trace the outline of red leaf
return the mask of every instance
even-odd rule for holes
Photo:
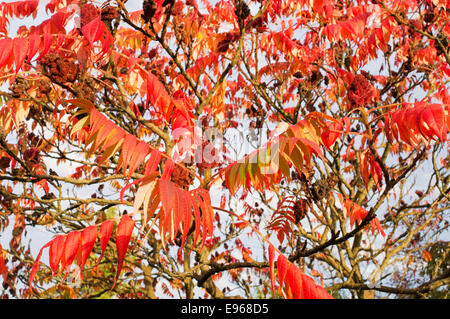
[[[100,40],[103,34],[104,30],[104,25],[102,21],[100,16],[97,17],[81,28],[83,34],[86,38],[92,47],[94,43],[95,42],[99,40]]]
[[[47,180],[43,179],[41,180],[34,185],[36,185],[42,187],[42,188],[48,196],[49,190],[49,188]]]
[[[179,190],[181,194],[181,198],[180,199],[182,207],[182,218],[181,216],[182,224],[182,235],[183,233],[182,239],[181,248],[184,247],[185,241],[189,231],[191,225],[192,211],[192,199],[189,192],[184,191],[185,190]]]
[[[324,288],[316,284],[314,280],[310,277],[306,275],[302,274],[302,281],[304,294],[304,298],[307,299],[334,299]]]
[[[153,150],[150,155],[150,157],[147,162],[146,165],[146,167],[144,175],[148,175],[156,171],[161,160],[161,154],[159,151],[155,150]]]
[[[340,136],[343,128],[342,124],[334,122],[328,122],[326,130],[325,128],[321,134],[322,141],[327,148],[327,149],[331,150],[331,147],[336,141]]]
[[[371,175],[374,181],[374,182],[378,189],[379,191],[381,188],[381,184],[383,176],[381,167],[377,161],[371,156],[370,160],[370,164],[371,168],[370,169]]]
[[[83,26],[81,30],[86,39],[93,48],[95,41],[101,41],[102,45],[102,49],[99,55],[105,54],[111,48],[111,44],[113,40],[111,33],[107,30],[99,14],[99,16],[91,21],[87,24]]]
[[[324,161],[324,156],[322,151],[319,146],[319,145],[310,140],[306,138],[299,137],[298,140],[308,147],[314,154],[319,155]]]
[[[51,241],[51,244],[49,250],[49,255],[50,267],[53,275],[54,274],[55,274],[64,252],[65,235],[59,235],[55,237],[55,239]]]
[[[370,176],[369,175],[369,161],[367,157],[368,157],[368,150],[364,150],[366,151],[361,152],[360,157],[360,168],[361,176],[363,180],[365,187],[367,188]]]
[[[375,217],[371,222],[372,234],[377,230],[384,238],[386,235],[380,223],[379,219]]]
[[[174,229],[176,222],[173,217],[174,213],[174,210],[176,210],[175,204],[176,200],[173,198],[177,195],[176,188],[173,183],[165,179],[160,179],[159,183],[161,202],[164,214],[164,215],[160,221],[160,228],[161,236],[164,237],[165,231],[168,230],[170,238],[174,238],[175,234]],[[164,239],[163,242],[164,245]]]
[[[280,255],[278,258],[277,263],[280,286],[280,291],[286,298],[303,299],[333,299],[333,297],[327,293],[324,288],[316,284],[312,278],[302,273],[302,271],[293,264],[284,256]],[[285,287],[285,293],[282,292],[283,283]]]
[[[12,62],[13,53],[12,55],[13,46],[13,42],[12,39],[8,38],[4,39],[0,39],[0,68],[7,64],[13,63]]]
[[[418,126],[422,134],[427,137],[431,139],[435,136],[442,141],[446,141],[447,127],[446,129],[445,116],[444,111],[442,106],[438,104],[433,104],[424,107],[419,116],[416,117],[418,122]]]
[[[79,264],[80,266],[80,271],[82,271],[89,255],[91,252],[95,243],[97,236],[97,226],[89,226],[82,231],[81,238],[81,259]]]
[[[304,291],[304,299],[317,299],[316,296],[314,289],[316,285],[314,281],[311,277],[304,275],[302,275],[301,278]]]
[[[98,110],[96,110],[94,105],[89,101],[82,101],[78,100],[76,104],[72,101],[73,104],[84,108],[83,104],[86,102],[86,110],[91,113],[90,114],[90,118],[89,118],[91,129],[91,133],[90,131],[91,136],[97,132],[101,127],[105,125],[106,119]],[[108,146],[103,146],[106,147]]]
[[[29,41],[27,56],[27,62],[30,63],[32,59],[36,54],[39,49],[41,40],[39,34],[33,34],[28,37]]]
[[[67,265],[70,265],[73,261],[75,257],[78,250],[79,244],[80,246],[81,233],[78,231],[73,231],[69,233],[68,232],[65,243],[64,254]]]
[[[289,262],[288,263],[288,268],[286,282],[286,287],[288,291],[288,297],[290,292],[291,297],[295,299],[304,299],[304,290],[303,286],[302,273],[296,266]]]
[[[28,44],[27,39],[23,38],[15,38],[13,42],[14,52],[14,60],[15,64],[16,74],[22,66],[23,63],[26,57],[28,49]]]
[[[446,115],[442,105],[425,103],[421,102],[411,107],[408,103],[401,109],[392,112],[386,116],[385,123],[385,129],[388,140],[393,136],[398,140],[405,142],[411,146],[415,147],[422,141],[427,142],[432,139],[436,140],[445,141],[448,129],[447,128],[446,121],[450,121],[450,117]]]
[[[36,256],[35,262],[32,268],[29,279],[29,289],[32,290],[32,283],[37,272],[38,271],[40,259],[42,255],[43,250],[48,247],[53,243],[55,239],[53,239],[41,248],[39,252],[37,258]]]
[[[212,236],[213,230],[213,222],[214,212],[211,206],[211,201],[208,190],[202,189],[195,189],[191,191],[187,191],[179,188],[172,182],[167,179],[159,179],[159,193],[161,205],[161,209],[159,230],[163,239],[162,242],[164,246],[165,233],[168,233],[169,240],[173,241],[180,231],[182,235],[182,245],[192,224],[192,214],[194,214],[195,226],[195,230],[194,241],[196,242],[202,229],[202,249],[208,236]]]
[[[282,291],[283,285],[287,271],[289,266],[289,262],[287,258],[284,255],[280,255],[277,260],[278,278],[279,283],[280,285],[279,290],[280,288],[280,293],[283,294]]]
[[[349,204],[351,207],[349,212],[350,218],[350,225],[352,228],[356,221],[357,223],[361,222],[366,216],[368,212],[363,208],[355,203],[351,202]]]
[[[128,134],[125,138],[123,142],[122,148],[121,159],[120,165],[118,165],[117,170],[119,170],[121,166],[122,167],[123,173],[126,174],[126,170],[128,166],[130,160],[133,154],[133,152],[137,144],[137,139],[134,135]]]
[[[53,35],[48,33],[44,33],[43,35],[43,39],[44,47],[37,59],[38,60],[39,60],[45,55],[46,55],[50,48],[53,41]]]
[[[338,194],[339,201],[344,208],[344,216],[350,216],[350,226],[353,227],[355,221],[360,222],[367,216],[368,212],[363,208],[357,204],[348,199],[343,197],[341,194]],[[384,237],[385,235],[378,218],[374,218],[371,222],[372,234],[374,233],[374,230],[378,230]]]
[[[79,231],[73,231],[67,234],[64,249],[64,268],[68,268],[72,263],[75,258],[81,243],[81,232]],[[67,273],[66,271],[66,275],[67,277]]]
[[[344,131],[345,136],[346,134],[347,136],[351,129],[351,122],[349,118],[348,117],[344,117],[343,119],[345,132]]]
[[[102,40],[102,50],[100,53],[100,55],[106,54],[111,48],[114,40],[111,34],[104,26],[104,23],[103,25],[104,31],[103,33],[104,37]]]
[[[194,214],[194,220],[197,221],[201,220],[200,210],[196,201],[196,197],[197,198],[195,193],[193,193],[192,196],[192,206]],[[200,223],[196,222],[195,223],[195,230],[194,241],[192,242],[196,243],[199,235],[200,233]],[[191,252],[194,247],[196,245],[192,245]]]
[[[169,180],[172,173],[175,167],[175,163],[171,159],[167,159],[161,179],[165,180]]]
[[[269,253],[269,258],[270,272],[270,276],[272,289],[274,296],[276,296],[275,287],[275,276],[274,272],[275,254],[274,247],[271,245],[270,244],[268,249]]]
[[[214,213],[212,209],[210,196],[208,191],[204,189],[196,189],[192,191],[197,195],[197,203],[194,202],[194,204],[200,205],[202,223],[203,231],[202,230],[203,238],[203,245],[207,237],[213,235],[213,221]],[[200,221],[196,219],[196,223],[200,223]]]
[[[52,15],[50,19],[59,30],[63,30],[65,25],[66,25],[67,19],[69,16],[69,14],[64,12],[58,12],[53,15]]]
[[[391,113],[387,112],[385,118],[385,123],[384,130],[385,128],[385,133],[387,140],[389,143],[393,143],[392,123],[391,118]]]
[[[148,144],[142,141],[139,141],[134,150],[132,156],[130,160],[128,175],[128,178],[132,177],[131,176],[142,163],[149,152],[150,148]]]
[[[147,108],[150,102],[158,111],[162,113],[166,120],[169,114],[170,116],[169,107],[171,103],[171,99],[164,86],[159,80],[156,76],[151,73],[149,73],[147,77],[147,97],[148,95]]]
[[[4,259],[3,254],[3,249],[0,243],[0,274],[3,276],[3,280],[6,281],[7,279],[8,270],[7,270]]]
[[[57,36],[57,41],[55,47],[55,49],[59,49],[62,45],[63,44],[65,39],[65,35],[61,33],[60,32]]]
[[[154,212],[159,204],[159,200],[154,198],[157,197],[155,188],[157,183],[156,179],[156,173],[152,173],[152,174],[145,177],[137,181],[140,185],[135,195],[135,199],[133,205],[133,213],[137,213],[143,203],[143,212],[142,210],[143,221],[140,232],[141,230],[142,232],[148,219],[149,204],[155,203],[150,206],[150,213]]]
[[[108,220],[104,222],[103,222],[100,227],[100,236],[101,254],[97,262],[97,264],[101,261],[110,238],[113,230],[114,221],[112,220]]]
[[[3,2],[1,3],[2,9],[2,15],[11,17],[15,16],[19,18],[27,17],[28,16],[33,15],[33,18],[35,18],[37,13],[36,10],[38,6],[39,0],[23,0],[21,1],[15,1],[7,3]]]
[[[116,244],[118,263],[116,276],[115,281],[113,287],[114,287],[120,274],[122,268],[125,255],[128,247],[132,232],[134,228],[135,223],[133,219],[127,214],[122,216],[117,229],[116,238]]]

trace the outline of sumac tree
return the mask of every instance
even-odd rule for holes
[[[449,177],[448,133],[450,125],[449,67],[450,2],[443,0],[310,0],[224,0],[216,1],[174,0],[114,1],[29,0],[0,3],[0,183],[0,251],[1,295],[6,298],[151,298],[178,297],[307,298],[448,297],[449,271],[448,223]]]

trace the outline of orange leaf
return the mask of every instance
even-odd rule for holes
[[[367,189],[368,185],[370,176],[369,169],[368,152],[369,150],[367,149],[360,153],[360,168],[361,176],[363,180],[365,186]]]
[[[432,261],[432,257],[430,253],[428,251],[424,250],[422,251],[422,255],[423,259],[427,262],[431,262]]]

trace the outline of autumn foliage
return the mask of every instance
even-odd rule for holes
[[[450,2],[445,0],[323,0],[222,0],[218,1],[174,0],[112,1],[28,0],[0,3],[0,95],[0,271],[3,282],[1,293],[4,298],[85,298],[244,297],[321,299],[377,296],[448,297],[449,271],[448,227],[450,96],[448,90],[450,71]],[[32,250],[28,239],[40,248]]]

